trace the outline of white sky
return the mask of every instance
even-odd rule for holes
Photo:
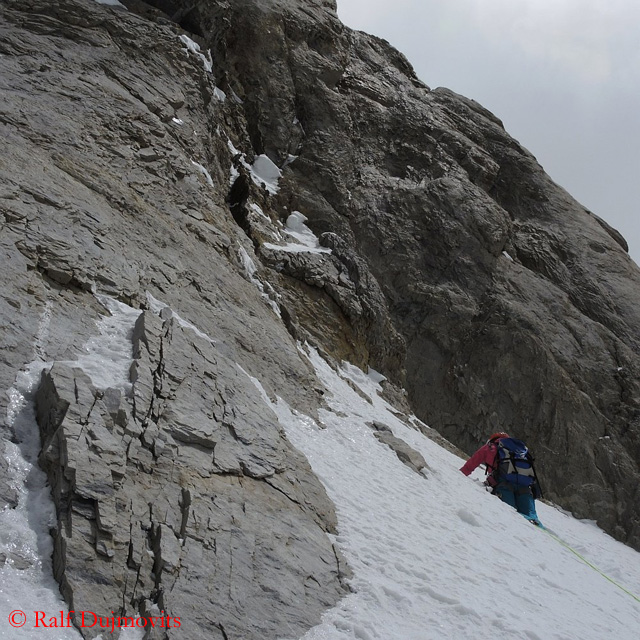
[[[568,190],[580,202],[621,231],[629,243],[631,256],[640,264],[640,218],[637,211],[640,192],[640,4],[635,0],[338,0],[338,14],[347,25],[387,39],[408,57],[419,77],[431,87],[444,86],[480,102],[502,119],[508,132],[533,153],[552,178]]]

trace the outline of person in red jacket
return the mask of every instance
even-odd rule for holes
[[[540,524],[535,506],[535,498],[538,492],[536,480],[532,486],[517,486],[498,477],[498,466],[497,462],[498,454],[498,444],[499,440],[510,437],[506,432],[498,432],[491,435],[487,443],[477,450],[462,467],[460,471],[468,477],[480,464],[485,464],[487,468],[487,477],[486,484],[493,488],[492,493],[514,508],[526,518],[535,524]]]

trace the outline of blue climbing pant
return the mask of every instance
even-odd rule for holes
[[[531,492],[530,488],[519,487],[505,483],[500,483],[494,489],[494,494],[498,496],[502,501],[508,504],[528,519],[537,521],[538,517],[535,506],[535,501]]]

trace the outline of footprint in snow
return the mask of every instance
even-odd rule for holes
[[[425,586],[417,589],[418,591],[426,593],[435,600],[444,604],[451,605],[459,605],[460,603],[459,599],[450,597],[440,593],[430,588],[430,587]]]
[[[406,602],[408,599],[405,595],[399,592],[388,587],[382,586],[381,588],[384,594],[390,598],[398,603]]]
[[[461,520],[472,526],[478,527],[482,526],[475,516],[471,513],[463,509],[458,509],[457,514]]]
[[[462,616],[469,618],[474,618],[478,620],[478,621],[482,620],[482,616],[478,612],[471,608],[460,604],[458,604],[453,607],[454,610]]]

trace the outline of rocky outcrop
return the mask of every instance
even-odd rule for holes
[[[326,356],[377,369],[409,395],[387,387],[387,395],[411,406],[421,418],[469,452],[490,431],[508,429],[532,445],[547,495],[637,548],[640,544],[639,275],[620,235],[553,183],[529,153],[507,135],[498,119],[471,100],[422,84],[404,58],[384,41],[344,28],[331,0],[122,0],[129,10],[85,0],[5,0],[0,7],[3,157],[0,161],[2,279],[0,384],[9,391],[24,364],[37,360],[45,367],[36,395],[43,448],[40,457],[56,500],[54,571],[71,609],[181,617],[180,630],[162,629],[159,637],[276,638],[284,632],[298,636],[346,592],[343,566],[327,534],[335,528],[335,514],[319,482],[286,438],[247,376],[258,378],[269,397],[281,396],[295,409],[314,416],[325,392],[295,342],[309,339]],[[117,383],[92,378],[82,360],[108,314],[103,298],[120,301],[141,314],[127,337],[133,363]],[[292,247],[287,220],[300,211],[319,240],[313,250]],[[11,507],[17,498],[10,485],[0,482],[0,497]],[[0,426],[3,442],[16,438],[10,423]],[[3,393],[0,408],[4,415],[12,399]]]
[[[169,617],[177,634],[192,637],[204,633],[213,638],[276,637],[284,627],[298,635],[318,620],[320,612],[343,594],[337,554],[324,532],[336,529],[333,507],[302,456],[285,441],[275,415],[270,414],[248,376],[224,356],[203,336],[182,327],[170,316],[163,321],[148,311],[140,315],[133,334],[132,396],[128,398],[118,389],[97,390],[83,370],[59,363],[44,371],[36,400],[42,439],[41,465],[48,472],[58,510],[59,527],[55,529],[54,574],[72,611],[110,612],[118,602],[120,616]],[[150,637],[174,637],[165,627]]]
[[[387,446],[395,452],[400,461],[415,472],[423,475],[427,475],[429,468],[423,456],[401,439],[393,435],[392,430],[384,423],[374,422],[370,425],[374,431],[374,435],[379,441]]]

